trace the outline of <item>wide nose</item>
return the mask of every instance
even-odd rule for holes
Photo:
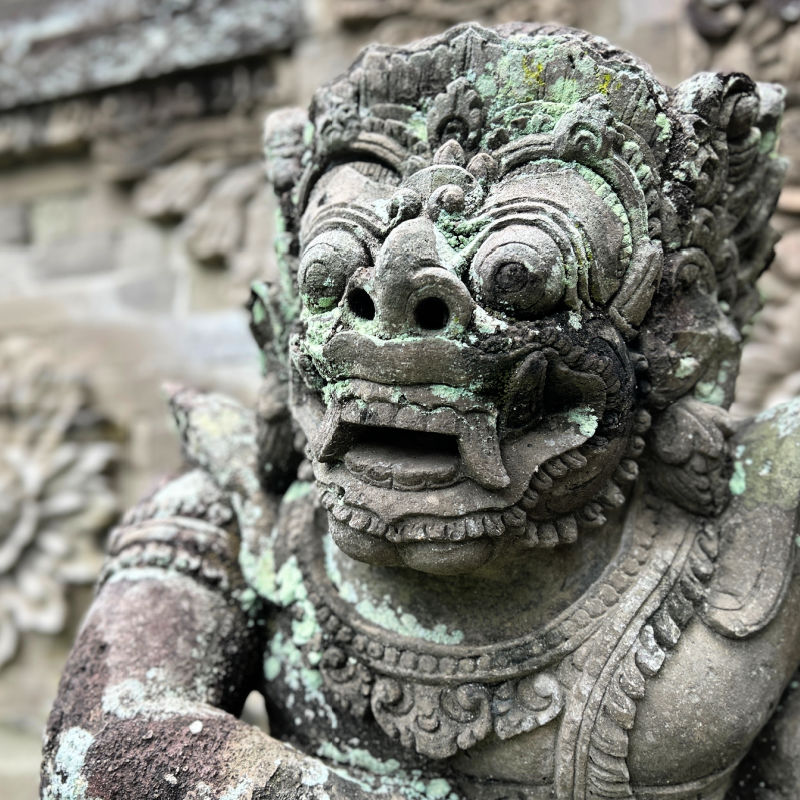
[[[434,224],[427,218],[416,218],[402,223],[390,233],[382,247],[372,274],[354,275],[348,295],[348,303],[350,310],[356,318],[371,321],[371,329],[388,338],[412,335],[417,336],[451,332],[467,327],[473,312],[474,302],[462,281],[445,266],[441,253],[444,243],[438,240]]]

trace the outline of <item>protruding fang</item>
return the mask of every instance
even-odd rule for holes
[[[492,489],[503,489],[511,483],[502,460],[499,441],[494,420],[484,415],[471,415],[462,429],[459,444],[460,453],[466,474],[485,487]]]
[[[337,455],[336,439],[341,435],[341,406],[334,402],[329,405],[312,445],[316,459],[321,462],[334,460]]]

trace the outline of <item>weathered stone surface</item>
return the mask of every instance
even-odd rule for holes
[[[102,231],[95,233],[85,233],[77,236],[54,241],[36,248],[33,253],[32,268],[37,277],[45,279],[108,272],[116,267],[116,238],[113,232]]]
[[[335,12],[344,23],[355,23],[401,15],[412,15],[449,24],[481,18],[497,18],[493,21],[502,22],[517,20],[558,20],[564,22],[576,22],[579,11],[573,4],[560,0],[507,0],[499,2],[488,0],[411,0],[388,0],[378,3],[367,0],[346,0],[335,3]]]
[[[692,51],[692,68],[744,70],[758,79],[775,81],[783,85],[786,92],[786,111],[782,128],[780,150],[788,159],[787,185],[779,201],[779,209],[785,213],[780,223],[785,239],[777,245],[775,272],[782,280],[763,279],[762,292],[766,306],[749,333],[751,343],[746,350],[738,386],[738,402],[734,411],[739,414],[751,413],[796,395],[800,388],[800,333],[794,299],[800,286],[800,257],[793,232],[800,227],[798,188],[800,183],[800,64],[797,55],[800,50],[800,16],[797,3],[792,0],[766,0],[750,3],[728,1],[719,3],[702,0],[694,0],[688,6],[697,34],[697,41]]]
[[[591,35],[555,26],[516,23],[493,29],[467,24],[411,46],[368,48],[351,69],[316,93],[309,112],[282,112],[265,125],[265,150],[280,213],[275,281],[255,283],[248,306],[266,377],[254,412],[224,396],[168,387],[188,470],[150,493],[115,528],[96,600],[68,665],[45,741],[42,797],[149,797],[159,791],[195,798],[466,798],[735,800],[757,768],[777,794],[797,793],[791,704],[768,721],[800,660],[800,596],[794,553],[800,478],[796,403],[737,425],[729,416],[744,330],[759,303],[754,281],[771,260],[775,235],[769,224],[785,169],[775,152],[782,102],[780,91],[739,74],[701,74],[668,91],[637,58]],[[232,220],[259,195],[250,166],[207,188],[199,215],[205,251],[230,258],[253,241]],[[264,693],[270,714],[269,734],[237,718],[252,689]],[[781,746],[771,761],[751,746],[766,724]]]
[[[5,205],[0,207],[0,243],[5,245],[10,244],[27,244],[30,234],[28,223],[27,209],[23,206],[18,204],[16,205]]]

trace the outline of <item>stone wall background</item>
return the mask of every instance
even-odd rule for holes
[[[113,494],[117,509],[130,504],[160,476],[178,467],[179,455],[158,385],[168,378],[254,400],[259,364],[243,310],[249,281],[275,270],[271,253],[275,208],[261,176],[260,129],[265,112],[284,105],[306,105],[315,87],[343,71],[368,42],[401,43],[470,19],[490,24],[513,20],[558,21],[592,30],[648,59],[662,79],[673,84],[697,69],[721,65],[749,68],[760,77],[794,81],[794,103],[800,93],[799,31],[788,17],[775,24],[775,12],[798,4],[774,0],[752,3],[691,0],[693,18],[708,40],[693,29],[683,0],[75,0],[0,0],[0,795],[8,800],[36,797],[41,731],[73,633],[92,592],[88,587],[112,509],[105,501]],[[21,544],[10,547],[23,495],[10,454],[33,445],[18,432],[30,424],[30,397],[61,396],[59,380],[81,384],[78,416],[62,422],[48,464],[66,447],[85,447],[89,419],[105,458],[81,464],[94,490],[72,505],[105,511],[71,529],[69,512],[50,513],[63,488],[23,497],[45,522]],[[785,196],[780,226],[791,232],[782,242],[778,269],[762,283],[769,307],[755,328],[739,393],[741,412],[754,409],[800,391],[800,349],[793,336],[800,313],[800,199],[793,188]],[[1,354],[25,351],[38,366],[22,375]],[[52,607],[61,610],[34,625],[19,609]],[[2,655],[4,623],[14,640],[4,666]],[[69,529],[77,548],[55,556]]]

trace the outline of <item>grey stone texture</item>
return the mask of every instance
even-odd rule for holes
[[[768,407],[795,396],[800,388],[800,331],[795,310],[798,281],[798,233],[800,229],[800,39],[800,7],[792,0],[775,0],[751,3],[729,2],[718,3],[695,0],[688,5],[693,26],[685,31],[687,67],[697,69],[730,69],[746,71],[758,79],[780,83],[786,90],[786,106],[780,149],[788,159],[787,184],[779,201],[779,226],[785,235],[776,245],[776,268],[762,278],[761,289],[766,304],[749,333],[751,343],[744,353],[736,412],[744,414]]]

